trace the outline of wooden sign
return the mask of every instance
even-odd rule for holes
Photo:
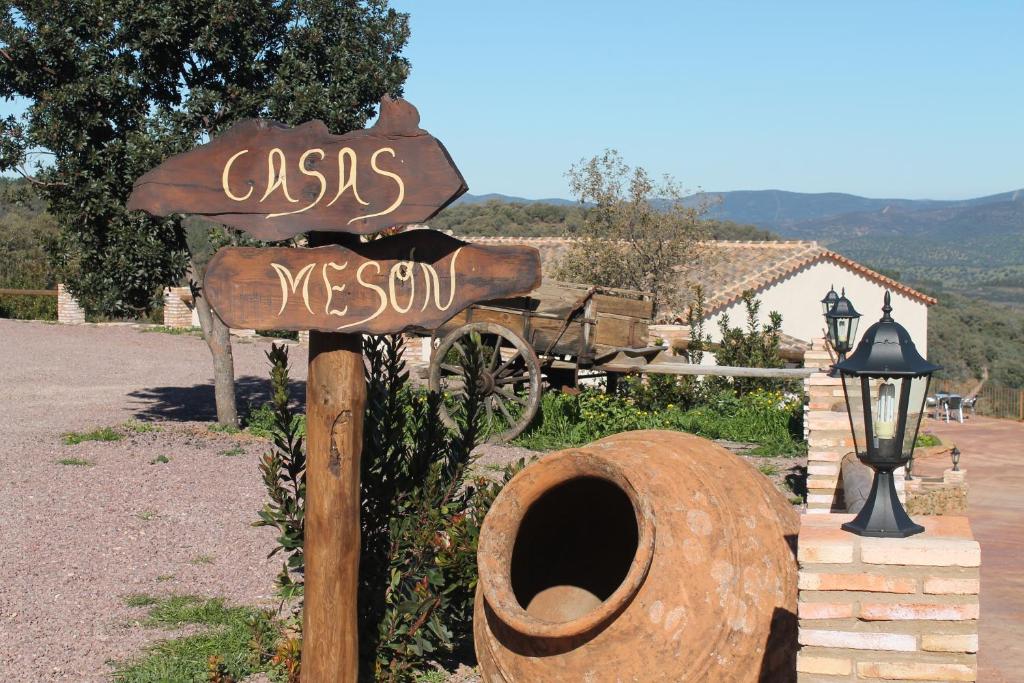
[[[218,222],[245,230],[260,240],[282,240],[307,231],[330,231],[369,234],[397,225],[425,222],[467,190],[466,183],[442,144],[419,126],[419,115],[415,107],[401,99],[386,98],[381,102],[379,120],[372,128],[333,136],[322,121],[309,122],[293,128],[267,120],[249,120],[237,124],[209,143],[169,159],[137,180],[126,208],[141,209],[158,216],[180,213],[203,215]]]
[[[417,230],[348,247],[328,246],[313,248],[222,248],[210,262],[205,277],[204,292],[214,309],[230,328],[306,330],[380,334],[434,329],[475,302],[525,294],[541,284],[540,254],[535,248],[518,245],[473,245],[432,230]]]

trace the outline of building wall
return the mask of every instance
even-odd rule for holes
[[[808,266],[767,288],[756,292],[761,303],[760,318],[762,323],[767,323],[770,311],[778,311],[783,317],[782,332],[807,342],[822,337],[824,332],[824,321],[820,301],[832,285],[838,293],[845,287],[847,296],[861,316],[857,332],[857,342],[866,329],[880,318],[885,286],[835,262],[825,260]],[[928,305],[892,289],[893,318],[907,329],[921,354],[927,356]],[[719,341],[718,324],[723,314],[727,314],[733,327],[745,325],[746,312],[742,301],[738,301],[705,321],[705,330],[714,341]]]

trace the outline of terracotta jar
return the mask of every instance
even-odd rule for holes
[[[642,431],[618,434],[582,447],[551,454],[520,472],[497,497],[482,527],[478,551],[479,579],[474,618],[475,644],[484,680],[491,683],[713,681],[795,681],[797,567],[794,555],[799,518],[782,494],[752,466],[706,439],[676,432]]]

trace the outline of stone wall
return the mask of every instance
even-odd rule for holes
[[[865,538],[843,531],[839,526],[853,517],[845,514],[803,515],[798,545],[799,571],[799,628],[798,683],[818,683],[902,681],[976,681],[977,677],[980,548],[965,517],[919,517],[914,520],[926,527],[924,533],[904,539]]]
[[[171,328],[189,328],[197,326],[194,317],[191,291],[189,287],[172,287],[164,289],[163,304],[163,325]]]
[[[64,324],[81,324],[85,323],[85,313],[76,300],[64,284],[58,284],[57,311],[58,322]]]

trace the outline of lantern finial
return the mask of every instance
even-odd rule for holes
[[[892,322],[893,320],[890,314],[892,310],[891,301],[891,295],[889,290],[886,290],[884,297],[884,304],[882,309],[883,315],[882,321]]]

